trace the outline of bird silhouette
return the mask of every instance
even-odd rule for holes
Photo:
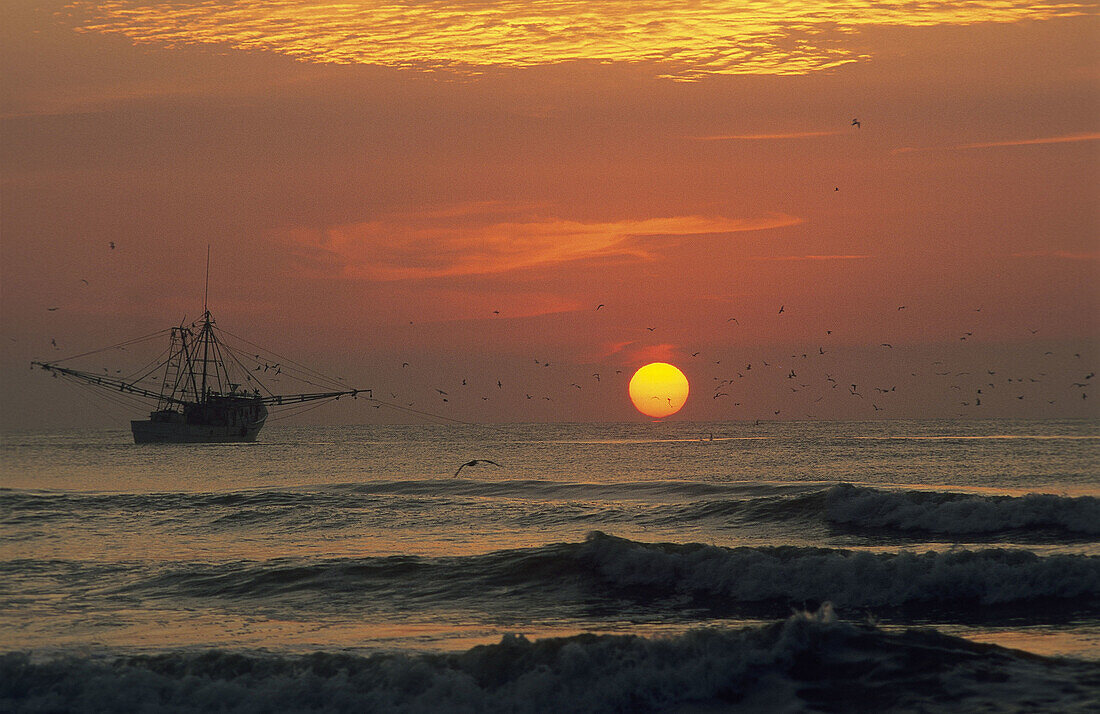
[[[474,467],[480,464],[490,464],[498,467],[502,467],[502,465],[492,460],[486,459],[474,459],[460,465],[453,475],[456,478],[463,468],[468,467]]]
[[[861,128],[861,123],[857,118],[853,118],[851,124],[852,125],[856,126],[858,128],[856,129]]]
[[[782,314],[784,312],[785,308],[784,304],[783,306],[782,304],[778,312],[778,314]]]

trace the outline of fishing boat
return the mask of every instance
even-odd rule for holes
[[[135,443],[186,443],[253,442],[268,418],[270,407],[281,407],[369,394],[371,390],[343,389],[277,395],[267,387],[266,381],[279,379],[279,375],[292,375],[296,382],[317,386],[340,387],[340,382],[283,358],[258,352],[260,348],[217,328],[212,314],[205,306],[201,320],[77,356],[82,358],[128,347],[170,333],[170,345],[165,356],[121,376],[122,371],[103,368],[101,373],[64,366],[60,362],[32,361],[32,365],[82,385],[100,388],[104,396],[131,398],[156,403],[148,419],[130,421]],[[231,347],[227,336],[252,347],[249,352]]]

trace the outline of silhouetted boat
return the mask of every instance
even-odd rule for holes
[[[124,395],[154,400],[156,405],[147,420],[132,420],[131,427],[135,443],[254,442],[269,414],[268,408],[357,395],[370,390],[347,389],[312,393],[274,394],[261,382],[260,371],[278,374],[295,371],[297,380],[313,384],[317,381],[327,381],[331,387],[336,381],[295,364],[273,363],[232,350],[220,336],[210,311],[204,307],[202,319],[194,323],[170,328],[170,346],[166,358],[152,362],[128,377],[112,377],[106,367],[103,374],[66,367],[54,362],[33,361],[32,365],[66,378]],[[101,352],[163,335],[163,330],[158,333],[80,356]],[[142,385],[153,380],[161,382],[158,390]]]

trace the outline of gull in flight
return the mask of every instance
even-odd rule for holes
[[[473,467],[482,464],[490,464],[498,467],[502,467],[502,465],[492,460],[486,459],[475,459],[464,463],[458,467],[453,476],[457,477],[461,470],[465,467]]]

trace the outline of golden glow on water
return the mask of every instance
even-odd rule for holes
[[[307,0],[255,0],[193,3],[117,0],[110,2],[73,2],[63,13],[85,31],[125,35],[137,42],[223,45],[237,49],[270,51],[313,62],[356,64],[476,73],[488,67],[526,67],[580,60],[658,64],[658,73],[677,79],[695,79],[714,74],[800,74],[833,67],[867,57],[851,40],[860,27],[958,25],[991,22],[1005,23],[1087,14],[1091,4],[981,0],[963,3],[940,1],[917,3],[889,0],[882,2],[831,0],[780,2],[773,0],[656,0],[646,3],[616,1],[598,2],[529,0],[410,2],[311,2]]]

